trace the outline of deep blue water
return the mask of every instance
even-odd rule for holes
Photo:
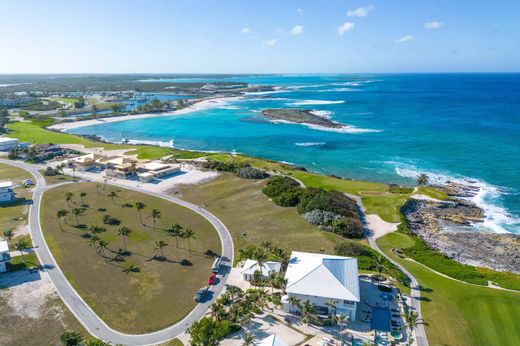
[[[238,76],[221,79],[225,81],[244,81],[255,84],[266,84],[281,87],[277,92],[244,96],[241,100],[215,103],[212,108],[178,116],[144,119],[98,125],[76,129],[70,132],[96,134],[112,141],[126,139],[167,142],[173,139],[176,147],[200,150],[235,151],[247,154],[301,165],[318,172],[353,178],[412,184],[415,176],[420,172],[427,172],[435,180],[470,180],[481,188],[481,193],[472,199],[486,209],[488,217],[482,228],[498,231],[520,232],[520,74],[375,74],[367,75]],[[258,111],[269,107],[294,107],[319,111],[336,121],[350,125],[341,132],[328,131],[295,124],[278,124],[266,121]]]

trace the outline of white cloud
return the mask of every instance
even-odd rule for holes
[[[302,34],[304,29],[304,27],[300,25],[295,25],[291,30],[291,34],[296,35]]]
[[[340,36],[342,36],[347,32],[352,29],[355,25],[354,23],[350,22],[345,22],[337,28],[337,31]]]
[[[374,10],[375,8],[374,6],[370,5],[369,6],[361,7],[358,8],[353,10],[349,10],[347,13],[347,16],[352,17],[366,17],[370,11]]]
[[[438,29],[444,26],[444,23],[439,21],[429,21],[431,22],[426,22],[424,25],[426,29]]]
[[[300,15],[303,15],[303,9],[299,8],[297,10],[296,8],[296,12]]]
[[[251,32],[252,30],[248,27],[244,27],[240,32],[242,34],[252,33]]]
[[[410,42],[415,41],[419,41],[417,40],[419,39],[412,35],[404,35],[406,36],[402,36],[395,40],[394,42],[399,43]]]
[[[273,46],[277,43],[278,39],[274,38],[272,39],[267,41],[263,41],[263,43],[269,46]]]

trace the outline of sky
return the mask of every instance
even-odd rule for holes
[[[375,1],[339,0],[202,0],[62,0],[0,0],[0,73],[331,73],[460,72],[520,72],[520,0],[379,0]]]

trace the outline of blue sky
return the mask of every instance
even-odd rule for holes
[[[75,1],[0,0],[0,73],[130,73],[137,72],[160,73],[270,73],[399,72],[429,72],[520,71],[520,0],[483,1],[479,0],[407,0],[391,1],[321,0],[240,0],[133,0]]]

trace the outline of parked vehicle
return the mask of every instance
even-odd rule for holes
[[[214,285],[217,274],[216,273],[212,273],[208,280],[208,285]]]
[[[214,262],[212,266],[212,267],[211,271],[216,274],[219,272],[222,259],[220,258],[222,257],[217,257]]]
[[[194,296],[194,300],[197,302],[199,302],[203,299],[207,292],[207,291],[206,287],[202,287],[196,292]]]

